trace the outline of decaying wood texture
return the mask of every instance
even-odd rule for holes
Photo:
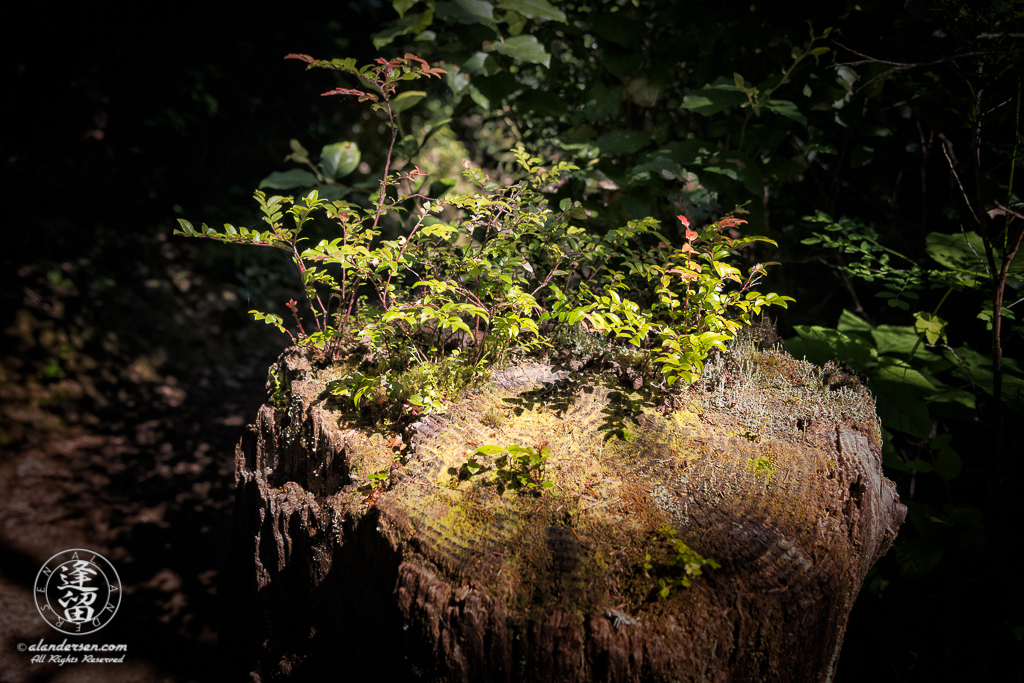
[[[277,368],[289,391],[287,410],[264,405],[236,451],[237,504],[225,602],[227,645],[254,680],[309,680],[326,674],[377,675],[386,680],[474,681],[828,681],[833,677],[850,610],[870,565],[889,548],[906,513],[892,485],[881,473],[879,428],[870,396],[851,387],[828,387],[811,367],[779,352],[745,349],[710,364],[704,380],[667,411],[656,393],[623,389],[611,375],[587,375],[531,364],[505,370],[442,416],[429,416],[406,430],[404,451],[388,435],[355,425],[351,415],[334,408],[326,388],[338,371],[318,367],[298,348],[284,353]],[[544,477],[555,485],[547,491],[502,490],[497,484],[498,463],[480,456],[484,470],[467,478],[460,468],[479,445],[543,445],[552,450]],[[720,564],[661,598],[656,581],[680,576],[662,529],[668,526],[694,551]],[[386,491],[370,491],[368,475],[393,470]]]

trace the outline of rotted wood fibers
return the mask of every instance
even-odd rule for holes
[[[287,411],[265,406],[236,451],[236,527],[230,557],[228,646],[260,680],[302,680],[322,677],[344,660],[346,672],[395,680],[466,681],[829,681],[834,674],[850,608],[872,563],[888,549],[905,514],[892,485],[881,474],[879,437],[870,397],[848,395],[839,402],[801,370],[786,372],[724,372],[718,387],[695,387],[674,410],[658,410],[656,394],[622,390],[611,377],[579,375],[535,363],[496,373],[489,385],[438,416],[429,416],[406,431],[404,453],[330,406],[325,388],[333,375],[293,349],[279,360],[279,373],[289,379],[290,399]],[[498,477],[500,462],[477,456],[483,469],[469,477],[462,466],[479,445],[547,446],[553,453],[542,476],[554,484],[549,490],[504,490]],[[720,564],[662,598],[657,579],[679,577],[663,529],[671,527],[690,548]],[[368,475],[392,469],[387,491],[370,493]],[[796,360],[772,358],[770,368]]]

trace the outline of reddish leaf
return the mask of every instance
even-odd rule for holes
[[[359,97],[359,102],[368,101],[378,102],[377,96],[359,90],[342,88],[338,88],[321,94],[322,96],[339,95],[355,95]]]

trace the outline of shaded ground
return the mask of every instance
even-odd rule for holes
[[[229,534],[233,487],[233,451],[243,429],[263,400],[267,369],[282,341],[242,324],[235,293],[180,268],[180,251],[157,240],[150,285],[131,283],[113,293],[103,291],[94,263],[46,264],[24,269],[5,283],[0,381],[0,681],[219,681],[217,577]],[[65,636],[51,629],[38,615],[31,590],[40,567],[55,553],[74,548],[94,549],[112,562],[124,586],[124,600],[112,622],[92,637],[68,637],[69,642],[127,643],[129,653],[122,665],[32,664],[30,654],[16,651],[17,643],[60,642]]]
[[[293,278],[283,294],[275,291],[292,274],[286,259],[264,254],[240,255],[171,236],[174,215],[252,225],[250,193],[312,117],[303,102],[317,104],[315,82],[303,100],[301,70],[281,58],[290,52],[327,53],[340,29],[317,14],[274,23],[253,12],[206,12],[200,22],[188,12],[99,14],[21,20],[47,31],[13,31],[0,72],[8,101],[8,124],[0,132],[0,167],[6,207],[0,262],[0,681],[222,681],[217,672],[218,572],[229,529],[234,445],[262,401],[266,369],[286,340],[246,315],[250,308],[280,305],[297,294]],[[40,565],[57,552],[78,547],[96,550],[113,562],[126,589],[121,609],[96,642],[128,643],[126,664],[106,667],[32,665],[17,643],[60,642],[63,636],[42,622],[30,593]],[[335,7],[350,21],[363,21],[359,4]]]
[[[0,637],[0,680],[7,682],[49,680],[217,680],[217,576],[229,530],[233,482],[233,448],[244,423],[262,400],[265,360],[254,358],[251,363],[200,371],[201,381],[189,386],[188,402],[173,406],[164,401],[148,406],[108,429],[76,426],[53,438],[33,439],[4,455],[0,470]],[[59,642],[63,636],[50,629],[36,612],[31,589],[39,568],[52,555],[70,547],[97,550],[115,564],[126,592],[118,614],[96,637],[76,640],[128,643],[129,651],[125,665],[108,667],[32,665],[29,656],[12,650],[17,642]],[[218,399],[226,395],[236,396],[236,403],[218,404]]]

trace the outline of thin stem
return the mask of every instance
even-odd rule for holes
[[[377,228],[383,209],[386,198],[386,191],[392,158],[393,150],[397,138],[398,132],[394,120],[394,115],[390,106],[390,101],[384,90],[378,84],[378,88],[382,94],[389,118],[389,124],[391,131],[391,138],[385,162],[384,174],[381,181],[380,194],[378,200],[372,228]]]

